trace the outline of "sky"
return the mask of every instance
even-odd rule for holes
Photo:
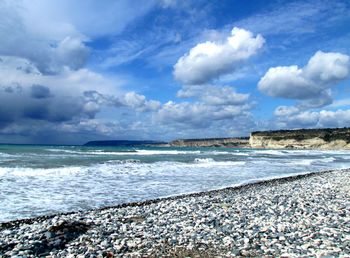
[[[123,139],[167,141],[182,138],[199,138],[248,136],[250,132],[260,130],[348,127],[350,122],[350,2],[346,0],[325,1],[321,0],[284,1],[238,0],[207,1],[201,0],[106,0],[102,1],[84,0],[0,0],[0,143],[81,144],[91,140]]]

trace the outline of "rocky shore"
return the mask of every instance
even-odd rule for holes
[[[131,204],[84,212],[71,213],[10,222],[0,224],[0,257],[234,257],[238,256],[305,257],[350,257],[350,170],[341,170],[318,173],[258,183],[239,187]]]

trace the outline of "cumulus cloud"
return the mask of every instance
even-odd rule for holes
[[[186,86],[182,89],[178,91],[177,96],[181,98],[196,98],[209,105],[241,105],[248,101],[249,97],[249,94],[244,94],[238,93],[232,88],[228,86],[220,86],[204,85],[199,86],[190,86],[186,87]]]
[[[155,111],[159,109],[161,105],[160,102],[152,100],[146,100],[146,97],[142,95],[138,94],[134,92],[129,92],[125,94],[123,98],[123,103],[127,106],[132,108],[138,111],[143,111],[141,112],[148,111]]]
[[[0,36],[2,40],[0,42],[0,55],[7,56],[13,56],[26,59],[35,64],[36,68],[42,73],[49,74],[60,72],[65,65],[72,69],[76,70],[84,66],[89,55],[89,49],[85,45],[85,38],[77,33],[76,30],[65,30],[66,36],[61,36],[50,35],[34,28],[41,28],[42,24],[32,24],[25,16],[25,7],[20,5],[18,1],[0,1]]]
[[[268,95],[274,97],[302,100],[308,100],[302,105],[313,107],[320,107],[332,103],[331,88],[341,81],[347,78],[350,73],[350,57],[344,54],[331,52],[327,53],[318,50],[310,59],[308,63],[305,67],[301,68],[295,65],[291,66],[282,66],[270,68],[260,80],[258,84],[259,90]]]
[[[319,122],[320,126],[325,127],[348,127],[350,122],[350,110],[342,110],[340,109],[335,111],[331,111],[323,110],[319,112],[319,117],[320,115]]]
[[[77,38],[67,37],[63,39],[63,40],[59,42],[58,46],[54,49],[55,53],[55,60],[64,66],[65,65],[74,70],[76,70],[84,66],[86,62],[89,55],[89,50],[80,39]]]
[[[276,119],[275,123],[276,123],[283,127],[290,128],[300,128],[307,127],[311,128],[316,127],[322,128],[323,127],[345,127],[349,126],[350,120],[350,110],[345,110],[339,109],[335,111],[326,110],[314,111],[301,110],[295,107],[288,107],[282,106],[275,110]]]
[[[226,106],[214,106],[199,102],[191,103],[186,102],[180,103],[176,103],[172,101],[169,101],[162,106],[155,114],[155,120],[160,122],[164,124],[175,124],[180,125],[183,127],[187,127],[204,128],[219,121],[227,120],[229,124],[234,119],[240,117],[250,117],[250,112],[248,111],[252,108],[250,104],[246,104],[239,106],[228,105]]]
[[[115,125],[107,123],[92,127],[90,131],[83,130],[81,121],[85,121],[84,125],[90,120],[96,121],[96,114],[100,112],[103,107],[111,107],[116,109],[128,109],[128,112],[142,112],[153,111],[160,107],[160,103],[152,100],[147,100],[145,96],[132,92],[125,92],[119,88],[123,82],[116,79],[106,77],[86,69],[72,70],[68,68],[57,74],[44,74],[39,71],[35,64],[24,58],[4,56],[0,56],[0,132],[5,135],[12,132],[12,136],[18,134],[23,135],[26,131],[31,133],[29,137],[37,135],[38,138],[46,129],[46,135],[50,134],[51,138],[57,134],[67,132],[74,132],[74,127],[82,133],[87,133],[92,134],[92,129],[95,128],[94,134],[102,134],[106,135],[110,132],[106,127]],[[64,131],[69,129],[72,131]]]
[[[219,77],[219,76],[233,72],[241,63],[257,53],[258,50],[261,49],[265,41],[261,35],[254,36],[252,32],[236,27],[232,29],[231,34],[224,42],[220,42],[208,41],[204,43],[201,43],[192,48],[189,52],[181,57],[174,66],[174,78],[184,84],[194,85],[195,84],[203,84]]]
[[[310,127],[317,127],[319,120],[319,112],[303,111],[302,112],[293,114],[283,118],[284,119],[280,119],[288,124],[288,127],[295,127],[299,128]]]

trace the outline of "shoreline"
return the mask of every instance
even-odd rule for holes
[[[277,183],[281,183],[288,182],[327,173],[342,171],[350,171],[350,168],[343,169],[339,169],[309,172],[307,172],[289,176],[266,179],[262,178],[255,181],[240,184],[221,188],[204,191],[189,193],[180,194],[162,197],[136,202],[129,202],[92,209],[71,211],[69,212],[61,212],[45,215],[26,218],[18,219],[2,222],[0,222],[0,230],[8,228],[13,227],[19,224],[30,224],[35,222],[53,218],[57,216],[71,215],[77,213],[81,214],[82,213],[90,212],[103,211],[109,209],[114,209],[132,207],[137,207],[146,205],[155,204],[164,201],[173,201],[185,198],[192,197],[199,197],[211,194],[216,194],[227,191],[232,191],[239,190],[245,188],[254,187],[260,185],[267,185]]]
[[[222,257],[251,256],[279,256],[284,257],[317,256],[347,257],[350,253],[350,186],[350,169],[317,172],[258,182],[216,190],[126,204],[87,211],[53,215],[2,223],[0,229],[0,257],[10,257],[14,256],[33,257],[41,256],[54,257]]]

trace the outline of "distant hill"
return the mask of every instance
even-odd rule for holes
[[[102,141],[90,141],[84,144],[84,146],[130,146],[155,145],[164,144],[164,142],[150,141],[141,141],[123,140],[104,140]]]

